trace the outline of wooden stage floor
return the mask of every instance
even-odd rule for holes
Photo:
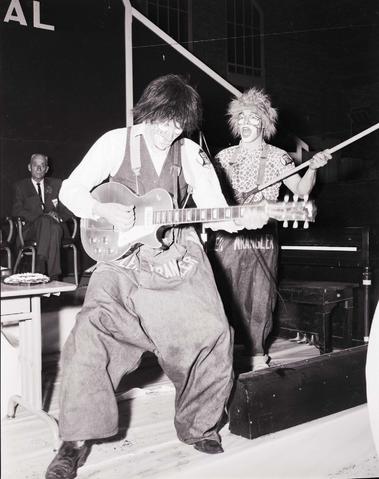
[[[366,404],[315,421],[252,440],[248,440],[230,433],[227,424],[221,431],[225,453],[214,457],[199,453],[190,446],[180,443],[176,436],[173,423],[174,405],[174,387],[162,372],[153,356],[146,356],[139,369],[124,380],[119,391],[120,431],[116,437],[93,445],[88,461],[79,471],[78,478],[94,479],[169,478],[197,479],[208,478],[242,479],[255,478],[342,478],[379,477],[379,463],[370,434]],[[53,455],[50,433],[45,423],[21,408],[14,419],[3,419],[2,424],[2,479],[35,479],[44,477],[44,472]],[[272,364],[279,365],[318,355],[318,350],[313,346],[277,339],[271,349]],[[60,376],[57,354],[44,357],[44,382],[45,404],[50,413],[57,417]],[[238,369],[245,370],[246,361],[237,346],[235,358]]]
[[[120,430],[118,435],[106,441],[93,444],[91,453],[85,465],[79,469],[78,479],[141,479],[146,478],[169,479],[213,479],[347,478],[379,477],[379,463],[371,435],[366,404],[291,428],[251,440],[232,434],[226,424],[221,432],[225,453],[217,456],[205,455],[177,440],[173,422],[175,393],[172,384],[163,373],[152,355],[146,355],[139,369],[123,380],[118,391],[120,419]],[[1,464],[1,479],[42,479],[47,466],[54,456],[51,434],[43,421],[20,407],[14,419],[2,419]],[[318,356],[319,352],[316,347],[283,339],[276,339],[270,348],[271,366],[279,366]],[[43,376],[45,409],[58,418],[58,400],[60,380],[59,355],[47,353],[44,357]],[[73,296],[62,296],[59,304],[70,308],[80,306],[86,287],[82,285]],[[243,348],[238,345],[235,349],[235,365],[237,374],[248,370],[248,358],[243,355]],[[75,308],[66,310],[71,314]]]

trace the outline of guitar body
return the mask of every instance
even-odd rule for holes
[[[81,239],[84,249],[89,256],[97,261],[110,261],[115,260],[121,257],[129,250],[131,246],[137,243],[141,243],[157,249],[162,246],[161,242],[157,239],[157,232],[161,225],[153,225],[152,217],[155,210],[168,210],[173,208],[172,200],[168,192],[163,189],[155,189],[142,196],[137,196],[125,186],[119,183],[113,182],[109,182],[101,185],[94,189],[92,193],[93,198],[102,203],[118,203],[126,206],[135,205],[135,225],[129,230],[124,232],[118,230],[103,218],[96,220],[86,218],[82,218],[80,223]]]
[[[284,223],[286,228],[288,221],[292,221],[295,229],[298,221],[304,221],[304,227],[308,227],[308,221],[314,221],[316,209],[313,203],[308,201],[280,202],[264,202],[254,205],[227,206],[207,208],[172,209],[172,198],[165,189],[154,189],[142,196],[137,196],[124,185],[114,182],[109,182],[101,185],[93,190],[92,196],[101,203],[117,203],[127,206],[133,205],[135,209],[135,225],[127,231],[119,231],[102,217],[97,220],[87,219],[81,219],[80,227],[82,244],[88,255],[97,261],[113,261],[123,256],[133,245],[141,243],[154,248],[161,248],[161,243],[158,239],[159,229],[165,226],[182,224],[207,223],[222,221],[228,221],[243,217],[247,209],[263,209],[268,216]]]

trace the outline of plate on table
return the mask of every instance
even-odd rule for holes
[[[37,284],[46,283],[50,281],[49,277],[40,273],[21,273],[19,274],[14,274],[5,278],[4,283],[12,285],[20,285]]]

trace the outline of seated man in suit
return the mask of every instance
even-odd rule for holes
[[[52,279],[58,279],[61,275],[60,246],[67,226],[63,223],[73,214],[59,202],[58,197],[62,182],[61,179],[44,177],[49,168],[47,155],[37,153],[32,155],[28,167],[31,177],[18,181],[14,186],[14,199],[12,212],[13,216],[23,217],[26,223],[23,229],[24,240],[28,241],[33,240],[37,242],[37,248],[36,271],[43,274],[47,273]]]

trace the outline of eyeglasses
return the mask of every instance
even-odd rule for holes
[[[253,114],[246,115],[243,113],[241,113],[238,118],[238,124],[242,125],[247,123],[248,124],[254,126],[260,126],[261,124],[261,119],[257,116]]]

